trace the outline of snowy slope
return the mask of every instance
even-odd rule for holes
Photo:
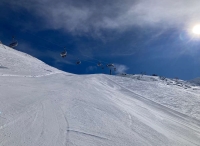
[[[47,65],[43,62],[25,53],[20,52],[11,48],[4,46],[1,43],[0,45],[0,70],[1,68],[0,74],[6,76],[40,76],[49,74],[62,73],[64,73],[63,72],[56,69]]]
[[[200,103],[199,91],[197,86],[194,87],[184,82],[179,86],[175,81],[161,80],[155,77],[144,76],[139,78],[135,77],[130,78],[104,75],[75,75],[62,72],[45,64],[38,60],[23,53],[7,48],[0,47],[0,57],[1,65],[5,67],[0,68],[0,145],[3,146],[157,146],[193,146],[200,145],[200,109],[198,106]],[[191,87],[186,89],[186,85]],[[47,70],[51,70],[50,74]]]

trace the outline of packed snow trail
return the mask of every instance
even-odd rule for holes
[[[8,48],[6,50],[12,52],[14,56],[6,56],[4,50],[0,47],[1,57],[4,57],[2,65],[8,68],[3,72],[4,68],[0,68],[0,73],[12,76],[0,76],[0,145],[3,146],[63,146],[119,146],[161,146],[196,146],[200,145],[200,113],[197,105],[200,101],[198,90],[186,89],[167,84],[160,80],[153,81],[147,80],[153,77],[146,77],[143,81],[136,79],[104,75],[75,75],[63,72],[51,67],[36,59],[27,55],[21,58],[22,53]],[[46,70],[51,70],[53,74],[49,74],[43,68],[44,66]],[[12,62],[16,60],[21,60],[13,65]],[[27,65],[25,62],[35,62]],[[184,104],[187,100],[190,104]],[[21,68],[17,67],[24,66]]]

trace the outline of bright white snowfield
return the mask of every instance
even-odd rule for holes
[[[61,71],[49,66],[33,57],[26,54],[7,47],[0,46],[0,146],[195,146],[200,145],[200,87],[180,80],[177,81],[168,79],[163,80],[158,77],[135,75],[126,75],[126,77],[105,75],[75,75]]]

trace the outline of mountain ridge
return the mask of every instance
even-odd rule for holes
[[[199,109],[200,100],[199,96],[200,92],[200,87],[191,85],[183,81],[166,79],[168,80],[163,80],[157,77],[136,75],[128,77],[114,76],[101,74],[95,75],[76,75],[57,70],[34,58],[8,47],[4,48],[0,46],[0,57],[1,65],[6,68],[0,68],[0,145],[7,146],[19,145],[20,146],[33,146],[37,145],[44,146],[103,146],[134,146],[150,146],[154,145],[171,146],[183,146],[181,145],[194,146],[199,145],[200,141],[200,107]]]

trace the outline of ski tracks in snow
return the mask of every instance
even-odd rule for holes
[[[131,93],[132,95],[136,95],[131,97],[135,97],[133,98],[137,99],[144,102],[144,103],[155,107],[161,110],[170,114],[174,115],[174,117],[178,117],[184,120],[190,120],[188,121],[189,123],[192,122],[198,125],[199,128],[200,126],[200,120],[190,117],[187,115],[174,110],[159,103],[155,101],[151,100],[150,99],[143,96],[137,93],[136,93],[130,89],[127,88],[119,84],[111,79],[107,77],[106,77],[107,79],[117,85],[124,90]]]
[[[65,145],[65,146],[69,146],[71,142],[70,143],[69,136],[69,124],[66,113],[65,113],[61,107],[59,106],[61,105],[57,105],[57,106],[62,113],[62,115],[65,121],[66,125],[66,130],[64,130],[65,136],[65,141],[64,139],[65,143],[64,141]],[[63,129],[63,127],[60,127],[60,129]]]
[[[132,127],[135,123],[135,119],[139,119],[139,121],[147,124],[148,122],[148,126],[157,131],[166,137],[167,137],[173,141],[178,145],[182,143],[184,143],[190,145],[199,145],[200,141],[200,121],[189,116],[169,108],[163,105],[149,99],[136,93],[130,89],[122,86],[108,77],[106,77],[109,81],[108,85],[116,90],[116,89],[128,96],[123,97],[126,99],[121,98],[113,99],[112,100],[127,112],[129,121],[129,126]],[[176,136],[176,141],[174,141]],[[133,122],[132,124],[133,120],[134,119],[134,124]],[[132,117],[133,115],[134,117],[133,119]],[[145,114],[148,113],[150,114]]]

